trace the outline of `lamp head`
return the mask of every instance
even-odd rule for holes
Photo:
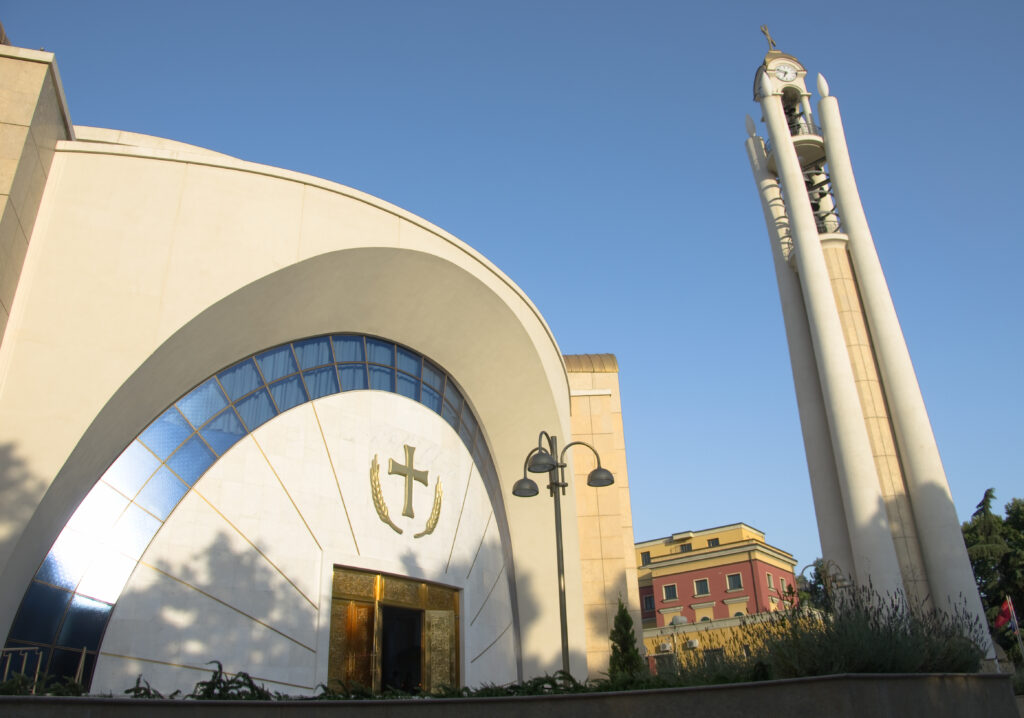
[[[513,495],[519,497],[531,497],[536,496],[539,492],[537,484],[531,479],[525,476],[514,483],[512,491]]]
[[[553,456],[546,450],[542,448],[538,448],[536,452],[530,457],[528,465],[528,470],[533,473],[548,473],[557,467],[557,463]]]
[[[613,484],[614,480],[612,473],[606,469],[599,467],[589,473],[587,481],[588,486],[595,487],[603,487]]]

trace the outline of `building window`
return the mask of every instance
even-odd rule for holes
[[[710,622],[711,618],[707,616],[705,616],[700,619],[702,623],[703,622]]]
[[[643,598],[643,611],[653,611],[655,607],[653,595],[644,595]]]
[[[697,596],[707,595],[710,593],[709,586],[709,580],[705,578],[701,579],[694,580],[694,594]]]
[[[741,611],[737,611],[739,612],[734,613],[734,617],[743,617],[744,615],[745,614]]]
[[[673,600],[677,600],[677,591],[676,584],[667,584],[663,586],[663,596],[665,601]]]
[[[712,539],[708,539],[707,544],[708,547],[715,547],[719,546],[719,539],[717,538],[710,538]]]
[[[679,549],[681,553],[690,552],[692,549],[692,544],[688,543],[685,543],[680,545]]]
[[[780,577],[779,580],[779,588],[780,592],[785,593],[787,589],[787,586],[786,581],[784,577]]]
[[[731,591],[734,590],[739,590],[743,588],[742,577],[739,573],[727,574],[727,589]]]
[[[769,589],[775,588],[774,587],[773,578],[772,574],[768,573],[766,574],[767,578],[767,585]]]
[[[644,566],[651,564],[651,556],[649,551],[641,552],[641,564]]]

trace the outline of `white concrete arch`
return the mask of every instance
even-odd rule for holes
[[[525,674],[553,670],[558,664],[558,615],[539,609],[539,594],[555,584],[551,518],[512,499],[510,491],[539,428],[569,434],[568,385],[557,344],[534,306],[508,278],[467,245],[409,213],[354,190],[308,176],[133,136],[118,140],[135,144],[104,144],[104,133],[84,128],[77,136],[93,139],[59,144],[0,356],[0,420],[10,452],[5,472],[22,476],[16,487],[5,482],[1,498],[12,508],[0,530],[0,582],[25,586],[74,508],[104,470],[143,427],[181,395],[218,370],[255,351],[301,337],[341,331],[375,334],[408,346],[437,362],[461,384],[486,432],[502,488],[516,568]],[[6,591],[0,604],[0,629],[7,630],[21,597]],[[578,568],[570,564],[569,601],[580,601]],[[569,625],[573,644],[582,646],[582,616]],[[574,527],[566,536],[567,552],[578,550]],[[38,422],[14,421],[23,416],[46,417]]]

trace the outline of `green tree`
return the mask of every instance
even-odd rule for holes
[[[1010,596],[1018,613],[1024,605],[1024,499],[1013,498],[1005,507],[1005,519],[992,511],[995,494],[993,489],[987,489],[970,520],[962,525],[962,532],[978,588],[990,627],[996,639],[1014,659],[1020,660],[1016,639],[1006,626],[998,631],[992,624],[1005,598]]]
[[[643,662],[638,650],[632,620],[620,597],[618,603],[618,608],[610,635],[611,649],[611,655],[609,663],[609,678],[613,681],[628,679],[638,676],[643,672]]]
[[[801,574],[796,577],[797,595],[801,605],[815,608],[824,611],[831,611],[831,599],[826,584],[828,564],[823,558],[818,558],[813,561],[810,579]]]
[[[994,490],[990,488],[985,493],[970,520],[961,527],[979,592],[987,610],[998,606],[1002,599],[999,595],[1001,587],[1000,563],[1009,549],[1003,536],[1003,519],[992,512],[991,505],[995,498]]]

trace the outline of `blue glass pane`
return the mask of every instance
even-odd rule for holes
[[[80,596],[75,596],[59,634],[57,642],[60,645],[80,649],[84,647],[90,650],[97,650],[111,610],[112,605]]]
[[[441,393],[444,387],[444,373],[429,361],[424,360],[422,372],[422,376],[423,382]]]
[[[394,392],[395,386],[394,370],[386,368],[369,365],[370,383],[370,389]]]
[[[262,390],[235,404],[240,417],[245,424],[249,431],[253,431],[271,418],[277,413],[266,390]]]
[[[102,480],[106,483],[130,497],[135,495],[139,489],[158,467],[160,462],[156,456],[138,441],[133,441],[103,475]]]
[[[35,577],[39,580],[69,589],[74,590],[92,560],[94,543],[81,533],[65,527],[44,560]]]
[[[228,403],[215,379],[211,378],[178,401],[177,405],[180,411],[193,426],[198,428],[218,412],[224,408]]]
[[[135,502],[162,520],[165,520],[187,491],[189,487],[180,480],[166,467],[162,467],[150,480],[140,493]]]
[[[279,411],[283,412],[308,400],[300,376],[295,376],[271,385],[270,390],[277,405]]]
[[[419,378],[422,361],[420,356],[401,347],[397,347],[397,368],[405,372]]]
[[[200,431],[201,435],[218,455],[222,455],[247,433],[244,427],[232,409],[228,408],[212,420]]]
[[[463,411],[461,416],[461,420],[467,427],[470,434],[475,435],[477,427],[477,423],[474,416],[467,406]]]
[[[252,360],[248,359],[229,368],[218,374],[218,378],[232,402],[259,387],[263,383]]]
[[[440,414],[442,401],[441,396],[438,392],[426,385],[423,385],[420,401],[434,411]]]
[[[139,559],[153,537],[161,525],[160,521],[147,513],[137,506],[131,504],[115,526],[109,540],[109,544],[128,556]]]
[[[389,366],[394,366],[394,357],[395,345],[389,342],[385,342],[380,340],[367,338],[366,342],[367,348],[368,361],[374,363]]]
[[[364,340],[362,336],[354,335],[341,335],[332,337],[336,362],[360,362],[365,361],[364,344]]]
[[[399,394],[406,396],[414,400],[419,400],[419,388],[420,384],[419,380],[411,377],[399,371],[397,377],[397,390]]]
[[[339,386],[335,368],[331,366],[304,372],[305,383],[311,399],[315,399],[339,392]]]
[[[459,435],[467,449],[472,453],[474,440],[474,432],[464,424],[462,424],[459,430]]]
[[[152,423],[140,436],[140,440],[162,460],[166,459],[185,439],[193,433],[192,428],[176,409],[172,407]]]
[[[81,647],[77,650],[54,649],[47,673],[56,678],[74,678],[77,674],[77,669],[81,659]],[[95,667],[96,653],[87,652],[82,675],[82,684],[86,686],[90,685]]]
[[[79,505],[66,526],[89,535],[99,536],[113,525],[128,504],[128,499],[102,482],[97,482]]]
[[[307,369],[333,363],[333,358],[330,343],[326,336],[293,343],[295,354],[302,369]]]
[[[290,346],[288,344],[264,352],[256,357],[260,369],[266,381],[270,382],[285,376],[295,373],[297,370]]]
[[[442,416],[453,428],[457,430],[459,425],[458,416],[449,403],[444,402],[442,410]]]
[[[197,435],[191,439],[168,460],[167,464],[180,478],[191,486],[195,483],[216,459],[213,453]]]
[[[451,404],[456,412],[460,412],[463,402],[461,393],[456,388],[453,382],[449,379],[446,384],[445,391],[445,400]]]
[[[342,390],[344,391],[368,389],[367,381],[366,366],[361,364],[356,365],[344,366],[338,367]]]
[[[122,591],[138,564],[137,559],[127,557],[118,552],[116,548],[107,546],[98,550],[88,570],[76,589],[76,594],[112,604],[116,603]]]
[[[71,593],[33,581],[25,594],[9,634],[9,639],[43,643],[51,643],[54,639],[65,611],[72,597]]]

